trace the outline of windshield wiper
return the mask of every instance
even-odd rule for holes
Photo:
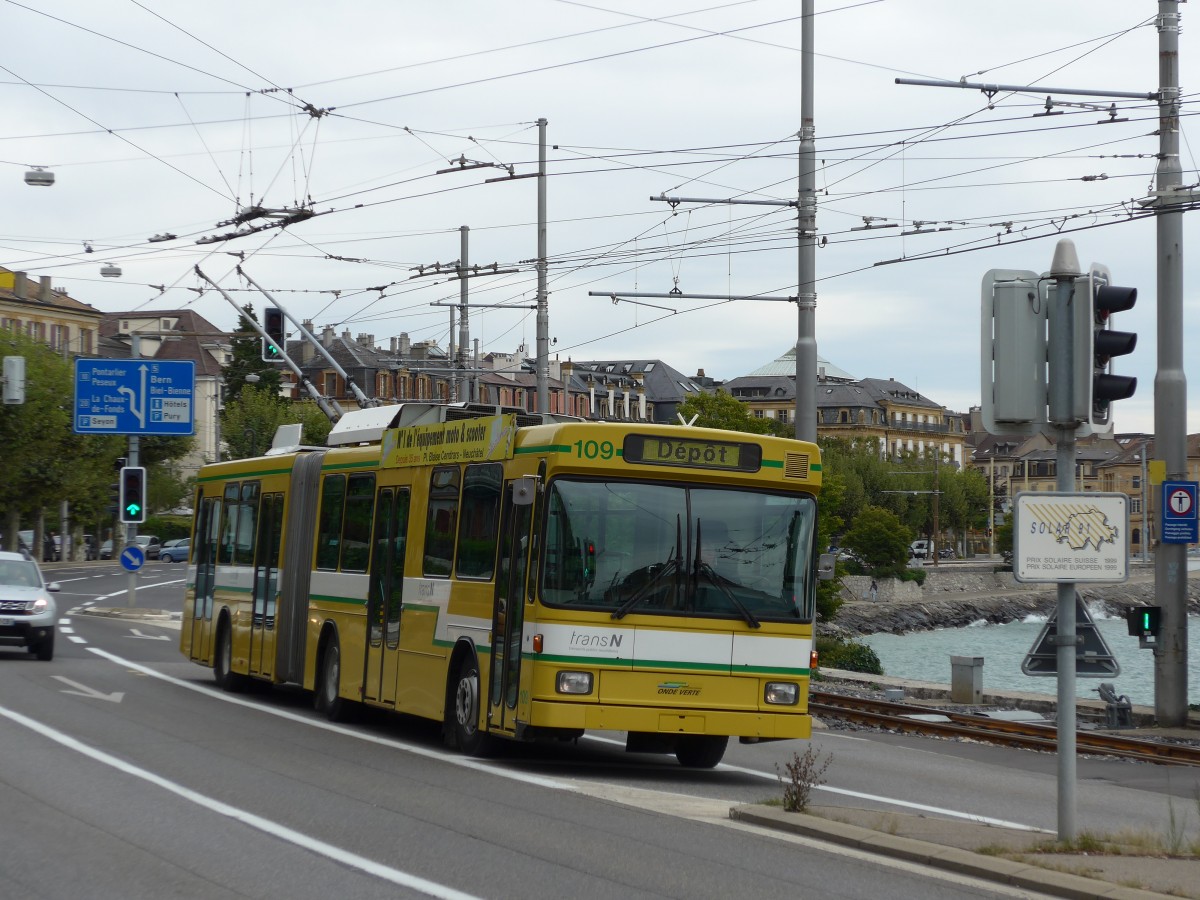
[[[645,582],[610,615],[614,620],[623,618],[633,607],[648,595],[653,588],[661,583],[669,575],[674,575],[676,580],[675,591],[677,596],[679,587],[678,578],[681,570],[679,561],[681,553],[681,522],[677,514],[677,540],[671,556],[660,567],[653,571]]]
[[[679,570],[678,560],[673,556],[652,572],[647,580],[611,614],[611,619],[619,619],[624,617],[629,611],[649,594],[653,588],[660,584],[668,575],[677,574]]]
[[[753,628],[758,628],[762,625],[753,614],[729,589],[724,582],[725,580],[714,570],[712,566],[703,560],[697,559],[695,567],[697,573],[705,576],[740,613],[747,623]]]

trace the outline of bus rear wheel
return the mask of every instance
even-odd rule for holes
[[[339,722],[346,720],[350,708],[346,700],[339,696],[340,686],[340,648],[336,638],[330,638],[321,657],[322,662],[315,693],[315,706],[317,710],[324,713],[330,721]]]
[[[681,765],[691,768],[714,768],[722,759],[728,743],[728,736],[683,735],[679,737],[676,749],[676,757]]]
[[[454,686],[452,710],[447,710],[447,717],[453,716],[453,721],[446,723],[451,727],[458,749],[470,756],[489,756],[495,749],[495,739],[479,728],[480,710],[480,680],[478,666],[473,657],[467,657],[460,665]]]
[[[231,632],[227,622],[223,622],[218,633],[216,654],[214,662],[214,679],[218,686],[227,691],[234,692],[239,692],[244,689],[246,681],[244,676],[232,672],[232,647]]]

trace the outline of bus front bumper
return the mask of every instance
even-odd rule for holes
[[[795,711],[781,711],[777,713],[697,709],[665,710],[657,708],[579,703],[555,703],[534,701],[532,705],[529,725],[540,729],[585,730],[606,730],[663,734],[688,734],[727,735],[732,737],[766,739],[808,739],[811,735],[811,716]]]

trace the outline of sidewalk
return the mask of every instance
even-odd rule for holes
[[[1038,846],[1054,846],[1054,834],[1011,830],[989,825],[905,813],[837,807],[810,806],[806,813],[788,813],[778,807],[748,805],[731,808],[730,819],[791,833],[1025,889],[1074,900],[1101,898],[1132,900],[1166,896],[1200,898],[1200,861],[1149,856],[1048,853],[1033,852]]]

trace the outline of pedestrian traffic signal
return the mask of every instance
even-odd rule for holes
[[[1126,610],[1126,618],[1129,635],[1143,638],[1156,636],[1160,632],[1161,622],[1161,607],[1155,606],[1146,606],[1144,607],[1132,607]]]
[[[1111,315],[1132,309],[1137,300],[1137,288],[1113,286],[1108,268],[1094,263],[1088,275],[1077,280],[1074,301],[1073,415],[1079,422],[1093,426],[1096,431],[1112,431],[1111,405],[1113,401],[1132,397],[1138,383],[1136,377],[1119,375],[1112,373],[1112,359],[1132,353],[1137,344],[1137,334],[1112,330]]]
[[[282,360],[281,350],[285,347],[285,335],[283,311],[279,307],[269,306],[264,309],[264,330],[268,337],[262,339],[262,360],[272,362]]]
[[[120,471],[120,487],[119,508],[120,522],[127,524],[140,524],[146,521],[145,471],[144,467],[131,467],[127,466]]]

